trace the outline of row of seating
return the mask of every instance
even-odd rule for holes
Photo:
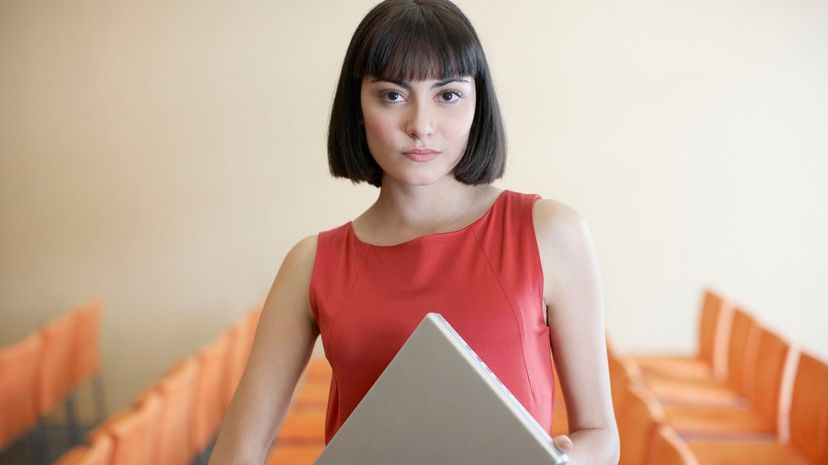
[[[621,465],[647,464],[754,465],[770,464],[825,465],[828,459],[828,363],[809,353],[800,351],[771,329],[764,327],[747,311],[732,304],[713,291],[707,290],[704,295],[699,327],[699,352],[693,356],[620,356],[611,349],[609,358],[613,383],[613,396],[622,442]],[[655,459],[650,456],[663,452],[669,446],[673,449],[672,462],[661,456]]]
[[[250,352],[261,311],[260,303],[208,344],[202,347],[194,354],[173,365],[163,377],[137,397],[130,407],[111,416],[89,434],[86,444],[73,448],[58,461],[57,465],[176,465],[205,464],[219,427],[241,377]]]
[[[682,465],[787,463],[797,465],[828,464],[828,385],[828,365],[811,354],[798,352],[780,336],[762,326],[747,311],[735,307],[712,291],[705,292],[700,316],[698,354],[691,356],[621,356],[608,340],[608,354],[613,401],[622,441],[621,465]],[[89,445],[79,447],[63,458],[59,465],[183,464],[203,463],[247,360],[260,311],[260,305],[213,342],[173,367],[161,380],[140,396],[129,410],[114,415],[90,435]],[[278,433],[268,459],[268,465],[312,464],[324,448],[324,426],[331,375],[330,367],[325,359],[312,358],[301,379],[288,413]],[[553,435],[567,433],[566,407],[558,384]]]
[[[47,460],[49,445],[43,431],[44,425],[43,418],[55,411],[62,403],[65,407],[70,439],[72,443],[80,442],[79,428],[75,410],[74,391],[91,381],[96,393],[95,400],[99,418],[105,415],[105,405],[100,370],[99,332],[102,303],[99,298],[73,308],[60,317],[43,325],[39,330],[16,343],[0,349],[0,449],[6,448],[29,433],[32,440],[34,462],[41,464]]]

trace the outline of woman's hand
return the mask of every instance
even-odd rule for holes
[[[558,450],[567,455],[569,455],[573,449],[574,445],[572,441],[568,435],[560,435],[553,438],[553,443]]]

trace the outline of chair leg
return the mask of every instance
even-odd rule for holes
[[[94,400],[97,419],[96,423],[99,424],[107,417],[105,397],[103,386],[102,377],[100,373],[99,373],[92,379],[94,388],[93,399]]]
[[[40,458],[39,446],[38,442],[39,442],[37,431],[37,427],[36,426],[27,433],[26,437],[26,441],[29,445],[30,451],[31,463],[35,465],[41,465],[43,461]]]
[[[196,454],[192,463],[194,465],[206,465],[209,457],[206,450],[202,451],[200,451]]]
[[[33,458],[36,465],[46,465],[48,462],[48,445],[45,436],[45,432],[42,419],[38,419],[38,422],[33,429],[32,432]]]
[[[74,392],[70,392],[64,403],[66,413],[70,447],[80,444],[81,440],[80,438],[78,422],[76,412]]]

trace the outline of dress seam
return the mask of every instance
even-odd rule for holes
[[[349,285],[347,290],[343,294],[337,306],[337,310],[342,307],[343,302],[345,301],[346,297],[350,295],[364,267],[366,261],[364,256],[369,252],[363,248],[361,252],[356,255],[359,257],[359,265],[352,281]],[[329,331],[330,351],[329,360],[333,358],[335,347],[335,340],[337,325],[342,316],[340,311],[333,312],[333,316]]]
[[[533,407],[536,402],[534,390],[534,386],[530,377],[526,358],[525,347],[525,340],[523,327],[517,314],[513,300],[510,294],[506,291],[499,275],[492,265],[487,254],[484,249],[477,234],[477,228],[474,228],[472,232],[477,246],[484,258],[488,268],[492,273],[508,303],[517,328],[521,349],[521,356],[524,368],[524,373],[528,384]]]

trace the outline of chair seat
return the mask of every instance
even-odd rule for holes
[[[330,388],[329,384],[322,384],[318,382],[306,383],[300,385],[293,400],[293,408],[298,409],[325,409],[327,405]]]
[[[113,443],[111,438],[105,435],[100,437],[89,446],[76,446],[60,457],[54,465],[109,465],[113,448]]]
[[[727,383],[709,380],[681,380],[659,376],[650,376],[645,379],[645,384],[662,403],[667,404],[673,403],[731,407],[744,407],[748,406],[748,400],[735,391]]]
[[[734,408],[682,405],[665,405],[664,410],[666,423],[673,427],[679,434],[687,438],[714,437],[730,437],[741,438],[748,437],[769,440],[773,440],[776,429],[775,424],[752,410],[745,408]]]
[[[291,410],[286,417],[277,434],[277,442],[290,441],[306,441],[313,440],[324,441],[324,431],[326,415],[326,410],[314,409],[312,410]]]
[[[330,365],[326,359],[318,358],[312,358],[307,365],[303,374],[306,383],[313,383],[317,382],[322,383],[329,383],[332,377],[332,370]]]
[[[272,450],[266,462],[266,465],[313,465],[324,449],[324,445],[309,445],[277,444]]]
[[[788,445],[772,442],[741,441],[737,442],[713,441],[688,441],[688,445],[701,464],[706,465],[821,465],[811,461],[796,449]]]
[[[692,356],[681,356],[653,355],[651,356],[639,356],[633,357],[634,362],[640,367],[642,374],[646,377],[651,375],[669,377],[677,379],[694,380],[714,380],[714,374],[710,365],[702,360]]]

